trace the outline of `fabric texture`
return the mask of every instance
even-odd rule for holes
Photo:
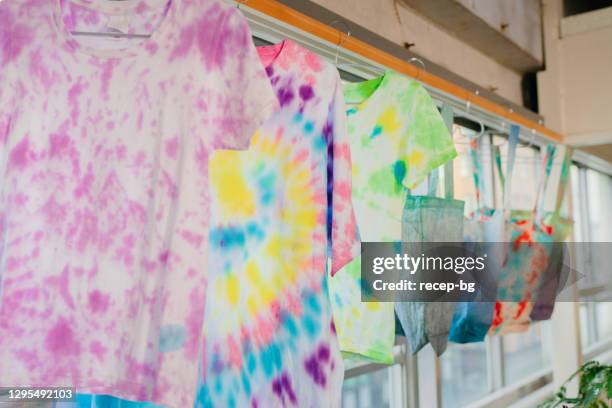
[[[419,83],[394,72],[387,72],[383,77],[360,83],[347,84],[343,90],[349,108],[347,112],[350,144],[353,161],[353,202],[362,241],[399,242],[402,237],[402,216],[407,190],[422,182],[431,170],[454,158],[457,154],[447,129],[432,99]],[[342,351],[347,356],[385,363],[393,362],[392,350],[394,342],[395,323],[393,302],[361,302],[360,273],[360,258],[357,258],[336,274],[329,282],[335,323]]]
[[[482,138],[474,138],[470,140],[469,149],[478,208],[465,219],[464,226],[464,241],[466,250],[476,253],[488,253],[489,282],[485,285],[480,285],[474,301],[456,303],[453,317],[450,328],[449,339],[456,343],[470,343],[483,341],[491,326],[495,305],[493,301],[483,302],[478,300],[495,298],[497,290],[497,279],[501,273],[501,268],[504,257],[504,252],[500,244],[504,239],[504,209],[495,209],[485,206],[485,199],[489,194],[489,187],[486,183],[482,166],[481,153]],[[490,290],[492,293],[483,293],[483,290]],[[499,175],[503,177],[503,172]]]
[[[535,302],[529,318],[533,321],[540,321],[550,319],[554,310],[555,299],[563,277],[562,274],[564,266],[564,249],[563,242],[571,233],[573,226],[573,221],[567,218],[561,217],[561,208],[566,194],[566,190],[569,180],[569,174],[573,149],[566,147],[560,175],[555,207],[552,213],[545,214],[542,220],[545,230],[549,231],[554,237],[554,241],[549,264],[543,277],[537,292]]]
[[[463,234],[464,202],[428,196],[409,196],[406,201],[403,219],[404,226],[402,236],[404,252],[412,256],[419,256],[427,246],[423,243],[444,242],[462,242]],[[411,348],[413,355],[429,342],[438,356],[445,351],[455,304],[450,302],[395,302],[395,309]]]
[[[547,270],[552,260],[555,238],[552,228],[547,228],[543,223],[545,194],[554,161],[556,146],[548,145],[543,153],[543,168],[533,210],[529,211],[511,211],[507,205],[506,210],[510,215],[508,230],[509,243],[503,268],[499,281],[498,292],[498,300],[495,305],[495,310],[489,334],[501,334],[513,332],[522,332],[527,330],[531,321],[530,316],[533,308],[535,297]],[[504,190],[510,190],[512,172],[507,172]],[[513,127],[512,131],[518,132],[518,127]]]
[[[12,363],[0,365],[0,383],[4,386],[75,386],[78,392],[110,394],[126,399],[149,401],[180,408],[192,405],[196,394],[198,358],[202,342],[202,324],[206,291],[209,206],[208,157],[217,148],[245,148],[255,129],[279,105],[252,42],[247,23],[236,9],[214,0],[121,2],[11,0],[0,3],[0,169],[2,176],[0,207],[2,247],[0,251],[0,360]],[[109,26],[113,16],[127,16],[129,32],[153,34],[147,39],[124,39],[72,35],[71,31],[98,31]]]
[[[434,169],[428,178],[428,196],[418,196],[408,195],[403,214],[402,239],[404,252],[417,257],[436,242],[459,243],[463,241],[464,202],[452,199],[454,192],[451,184],[446,183],[444,191],[445,198],[436,197],[440,169]],[[413,354],[417,352],[429,342],[437,355],[441,355],[446,349],[450,327],[453,316],[455,304],[450,302],[399,302],[395,302],[395,310]],[[449,105],[444,104],[441,111],[442,117],[448,130],[452,132],[453,122],[453,110]]]
[[[351,200],[351,159],[347,135],[345,110],[340,80],[336,68],[291,41],[286,40],[279,45],[258,48],[281,105],[280,110],[265,123],[255,136],[247,152],[218,151],[211,159],[210,171],[212,191],[211,272],[206,306],[204,355],[202,361],[202,379],[196,406],[204,407],[328,407],[340,405],[343,364],[332,320],[326,273],[328,254],[333,254],[331,274],[359,253],[359,241]]]
[[[551,144],[546,147],[543,156],[543,170],[533,210],[529,211],[512,210],[510,219],[511,237],[506,262],[500,282],[499,300],[496,304],[491,334],[526,331],[531,320],[545,320],[552,315],[556,293],[563,265],[562,243],[571,231],[572,221],[559,216],[569,175],[569,167],[571,163],[571,149],[567,149],[562,165],[554,211],[545,213],[544,208],[545,199],[557,147]]]

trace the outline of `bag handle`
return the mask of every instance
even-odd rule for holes
[[[557,194],[555,207],[554,212],[554,217],[557,218],[559,217],[561,209],[564,199],[569,180],[570,169],[572,161],[573,148],[566,146],[563,160],[561,170],[559,184]]]
[[[515,163],[517,145],[519,140],[520,126],[513,124],[510,128],[508,143],[508,152],[506,174],[503,187],[503,209],[509,216],[510,210],[510,200],[512,180],[512,175]]]
[[[487,193],[482,167],[482,163],[480,158],[481,144],[481,138],[471,138],[469,142],[469,153],[471,161],[472,172],[476,195],[477,206],[478,210],[484,208],[484,200],[483,196]]]
[[[550,177],[557,149],[556,145],[548,144],[545,149],[542,161],[543,168],[542,175],[536,195],[533,211],[534,216],[539,223],[543,214],[544,206],[546,199],[546,192],[548,188],[548,184]]]

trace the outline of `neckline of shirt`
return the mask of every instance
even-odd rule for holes
[[[257,50],[261,61],[267,71],[270,69],[276,70],[279,65],[283,66],[286,61],[285,55],[287,55],[289,47],[290,48],[300,47],[292,41],[288,39],[283,39],[282,41],[276,44],[269,45],[257,47]]]
[[[133,57],[145,52],[150,44],[155,44],[160,39],[171,24],[174,19],[179,0],[167,0],[158,3],[163,4],[164,10],[162,18],[157,27],[148,38],[132,43],[127,43],[125,47],[114,49],[108,49],[98,48],[83,44],[77,40],[68,28],[63,21],[63,9],[62,2],[71,3],[108,15],[123,15],[129,13],[135,13],[142,0],[124,0],[120,1],[98,0],[54,0],[52,4],[52,17],[55,29],[66,44],[75,51],[97,57],[110,58]]]
[[[348,110],[353,110],[357,112],[361,111],[365,106],[378,97],[388,85],[389,83],[396,74],[392,71],[386,71],[382,76],[365,81],[359,82],[349,83],[344,86],[344,94]],[[374,85],[366,93],[362,89],[370,84]]]

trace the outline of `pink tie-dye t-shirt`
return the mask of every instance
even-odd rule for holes
[[[248,150],[243,152],[216,151],[210,160],[211,193],[211,271],[206,305],[205,344],[202,362],[202,381],[197,400],[197,407],[340,407],[343,365],[332,319],[327,283],[327,257],[332,255],[331,272],[338,270],[359,253],[359,242],[351,199],[351,164],[344,103],[340,80],[336,68],[293,42],[287,40],[278,45],[260,48],[260,53],[282,106],[256,133]]]
[[[77,391],[113,395],[132,400],[145,400],[180,408],[191,406],[195,395],[206,289],[209,203],[208,156],[216,148],[245,148],[252,133],[279,104],[253,45],[248,26],[235,7],[226,6],[215,0],[129,0],[118,2],[103,0],[6,0],[0,7],[0,386],[75,386]],[[74,35],[74,31],[101,31],[109,29],[137,34],[154,33],[148,38],[126,38]]]

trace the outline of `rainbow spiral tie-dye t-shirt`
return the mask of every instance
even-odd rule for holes
[[[332,274],[359,253],[359,241],[351,201],[351,163],[341,85],[336,68],[289,40],[278,45],[258,49],[282,108],[259,129],[247,152],[218,151],[210,160],[210,171],[213,201],[211,225],[211,272],[206,306],[205,345],[202,363],[203,378],[197,403],[203,407],[331,407],[340,405],[343,365],[333,324],[327,284],[327,258],[332,254]]]
[[[279,104],[256,52],[247,23],[237,10],[216,0],[151,0],[118,2],[78,0],[12,0],[0,2],[0,302],[0,384],[4,386],[75,386],[78,392],[108,394],[131,400],[152,401],[171,407],[191,407],[196,391],[206,288],[209,208],[208,157],[217,148],[246,148],[253,133]],[[147,38],[122,38],[73,34],[117,30],[117,20],[123,20],[125,33],[152,34]]]
[[[391,71],[379,78],[360,83],[349,83],[343,88],[348,108],[348,125],[352,160],[353,190],[352,197],[361,238],[365,242],[394,242],[402,240],[402,216],[408,188],[413,188],[424,180],[429,172],[457,156],[448,130],[438,110],[426,90],[416,81]],[[342,351],[348,356],[388,363],[393,361],[392,351],[395,335],[394,303],[361,302],[360,273],[360,258],[356,258],[330,280],[330,291],[333,308],[333,315]]]

